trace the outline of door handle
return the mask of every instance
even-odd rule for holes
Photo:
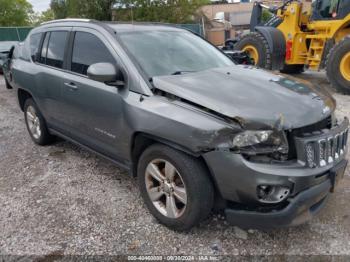
[[[64,83],[65,86],[69,87],[69,89],[73,91],[78,90],[78,88],[76,84],[72,82],[68,83]]]

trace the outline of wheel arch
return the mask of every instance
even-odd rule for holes
[[[158,143],[166,145],[176,149],[194,157],[199,157],[200,153],[191,151],[183,146],[176,143],[163,138],[158,137],[144,132],[135,132],[132,137],[131,148],[130,148],[132,164],[132,172],[133,176],[137,176],[137,165],[139,158],[141,155],[145,150],[145,149],[154,144]]]
[[[20,107],[22,111],[24,111],[24,107],[25,101],[29,98],[30,98],[34,99],[32,94],[29,91],[19,88],[17,92],[18,102]]]
[[[133,136],[131,146],[131,158],[132,162],[131,173],[134,177],[137,177],[137,168],[139,159],[143,152],[150,146],[154,144],[162,144],[171,147],[189,155],[198,159],[202,164],[207,171],[210,179],[213,184],[215,192],[215,206],[219,208],[224,205],[224,201],[219,189],[217,183],[213,174],[206,161],[202,155],[202,152],[194,152],[178,144],[168,140],[146,133],[142,132],[136,132]]]
[[[347,22],[341,25],[336,31],[333,36],[334,41],[337,43],[344,39],[345,37],[350,36],[350,21],[347,21]]]
[[[286,47],[286,41],[284,36],[282,32],[278,29],[273,27],[263,26],[257,26],[256,28],[255,26],[255,31],[261,34],[266,40],[267,41],[270,48],[272,54],[271,58],[272,66],[272,70],[277,70],[281,69],[284,65],[285,61]]]

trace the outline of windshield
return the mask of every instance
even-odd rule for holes
[[[232,61],[214,47],[199,37],[189,32],[183,31],[135,31],[133,32],[126,32],[119,34],[122,43],[125,47],[132,55],[144,72],[150,77],[201,71],[214,68],[230,66],[235,65]]]

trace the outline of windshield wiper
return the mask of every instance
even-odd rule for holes
[[[197,71],[176,71],[170,75],[181,75],[185,73],[192,73]]]

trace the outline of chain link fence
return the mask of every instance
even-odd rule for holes
[[[31,27],[0,27],[0,41],[24,41],[27,36],[31,30],[33,28]]]

